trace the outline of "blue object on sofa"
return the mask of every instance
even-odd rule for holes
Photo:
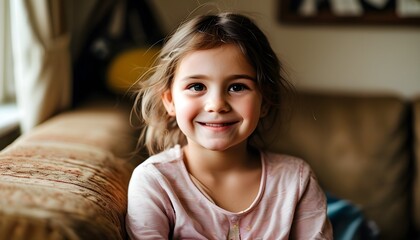
[[[356,206],[352,204],[348,201],[341,199],[335,197],[330,194],[326,194],[327,196],[327,213],[333,227],[333,231],[334,239],[339,240],[373,240],[378,238],[378,231],[373,222],[369,222],[365,217],[360,209]]]

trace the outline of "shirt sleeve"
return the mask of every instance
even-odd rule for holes
[[[128,201],[126,221],[126,226],[127,232],[131,239],[169,239],[171,234],[171,211],[173,210],[167,208],[170,204],[169,199],[162,186],[155,175],[159,175],[158,171],[151,165],[147,166],[139,165],[134,171],[130,180],[128,191]]]
[[[311,170],[310,167],[305,164],[301,167],[300,176],[300,188],[301,196],[297,205],[295,212],[290,235],[291,239],[333,239],[332,227],[327,215],[326,198],[324,193],[320,187],[314,174]]]

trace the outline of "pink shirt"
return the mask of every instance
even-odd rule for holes
[[[326,198],[308,164],[301,160],[290,156],[262,152],[262,177],[258,195],[250,207],[244,211],[236,213],[227,211],[217,206],[203,194],[191,179],[183,161],[182,150],[179,145],[173,148],[151,157],[135,169],[131,178],[128,191],[128,206],[126,224],[129,236],[133,239],[254,239],[332,239],[332,228],[326,214]]]

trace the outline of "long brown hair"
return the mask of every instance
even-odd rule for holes
[[[154,154],[178,144],[185,145],[187,140],[178,127],[175,118],[168,115],[163,105],[161,98],[162,94],[171,87],[176,68],[182,57],[193,51],[216,48],[224,44],[234,44],[238,46],[255,70],[258,87],[262,94],[264,103],[269,107],[269,116],[261,119],[258,128],[251,137],[261,136],[261,131],[265,131],[267,126],[273,125],[267,121],[275,119],[282,105],[284,94],[288,92],[291,86],[282,75],[282,67],[278,58],[272,49],[266,36],[252,20],[244,15],[233,13],[220,13],[216,14],[200,15],[181,25],[164,45],[158,57],[155,65],[146,77],[138,82],[138,90],[134,106],[134,110],[142,121],[143,126],[139,141],[140,144],[146,146],[150,154]]]

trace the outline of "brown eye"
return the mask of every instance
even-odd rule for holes
[[[233,84],[229,87],[229,91],[232,92],[238,92],[243,91],[249,89],[246,85],[242,84]]]
[[[188,88],[189,90],[196,91],[196,92],[203,91],[205,90],[205,86],[203,84],[199,83],[195,83],[188,86]]]

